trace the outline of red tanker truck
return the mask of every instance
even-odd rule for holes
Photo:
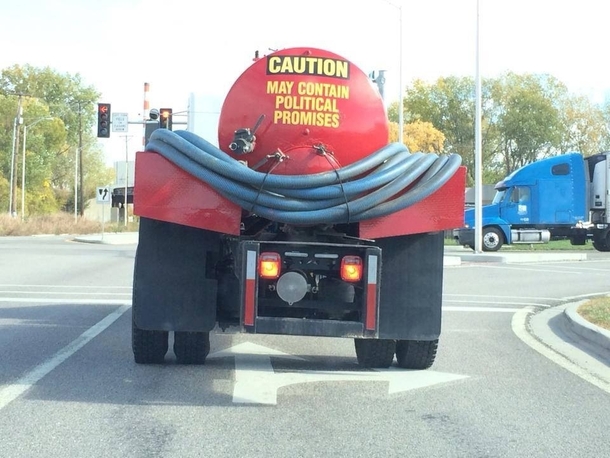
[[[155,130],[144,150],[136,155],[134,213],[140,217],[139,238],[134,269],[132,323],[132,347],[136,364],[162,363],[168,350],[169,332],[174,332],[173,348],[178,364],[203,364],[210,349],[210,331],[303,336],[354,338],[357,361],[364,367],[388,368],[395,359],[401,368],[426,369],[434,363],[441,329],[444,230],[463,226],[465,171],[459,156],[412,153],[402,144],[388,142],[388,119],[382,98],[366,74],[346,58],[321,49],[291,47],[256,60],[235,82],[223,102],[218,128],[218,147],[189,131]]]

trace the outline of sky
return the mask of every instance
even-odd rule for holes
[[[100,102],[111,103],[113,112],[128,112],[130,121],[142,120],[145,81],[150,85],[150,108],[171,107],[175,113],[187,110],[190,94],[223,97],[240,74],[250,65],[257,49],[263,55],[278,49],[300,46],[326,49],[351,61],[367,73],[374,70],[386,69],[386,98],[388,102],[399,100],[401,79],[404,87],[417,78],[432,82],[442,76],[474,76],[476,71],[477,11],[479,19],[479,69],[481,77],[494,77],[508,71],[519,73],[548,73],[562,81],[572,93],[588,96],[595,104],[610,99],[607,20],[610,15],[610,3],[606,0],[435,0],[212,0],[20,0],[0,2],[0,69],[14,65],[48,66],[61,73],[80,74],[85,84],[94,86],[101,94]],[[110,139],[100,139],[107,164],[123,160],[142,148],[142,126],[130,125],[128,134],[113,133]]]

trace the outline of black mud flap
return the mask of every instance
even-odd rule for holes
[[[380,290],[379,329],[379,338],[384,339],[411,340],[435,340],[439,338],[441,327],[441,318],[443,275],[444,239],[443,232],[439,232],[378,239],[375,244],[382,249],[383,260]]]
[[[133,316],[137,327],[144,330],[189,331],[207,332],[213,329],[216,322],[217,282],[213,277],[213,261],[220,245],[220,234],[214,232],[141,217],[134,271],[133,292]]]

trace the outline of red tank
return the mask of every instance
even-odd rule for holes
[[[266,156],[278,153],[288,156],[272,172],[282,174],[310,174],[339,168],[361,159],[388,144],[388,124],[386,110],[377,89],[364,72],[351,62],[336,54],[316,48],[291,48],[279,51],[259,59],[241,74],[230,90],[223,104],[219,124],[219,147],[231,156],[263,171],[276,161],[266,162]]]

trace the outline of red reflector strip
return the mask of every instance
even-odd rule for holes
[[[257,256],[255,251],[247,251],[246,264],[246,279],[244,297],[244,305],[243,324],[246,326],[252,326],[254,325],[256,290],[256,260]]]
[[[377,322],[377,276],[378,256],[368,256],[367,268],[368,267],[366,298],[366,317],[365,326],[366,330],[375,330]]]

